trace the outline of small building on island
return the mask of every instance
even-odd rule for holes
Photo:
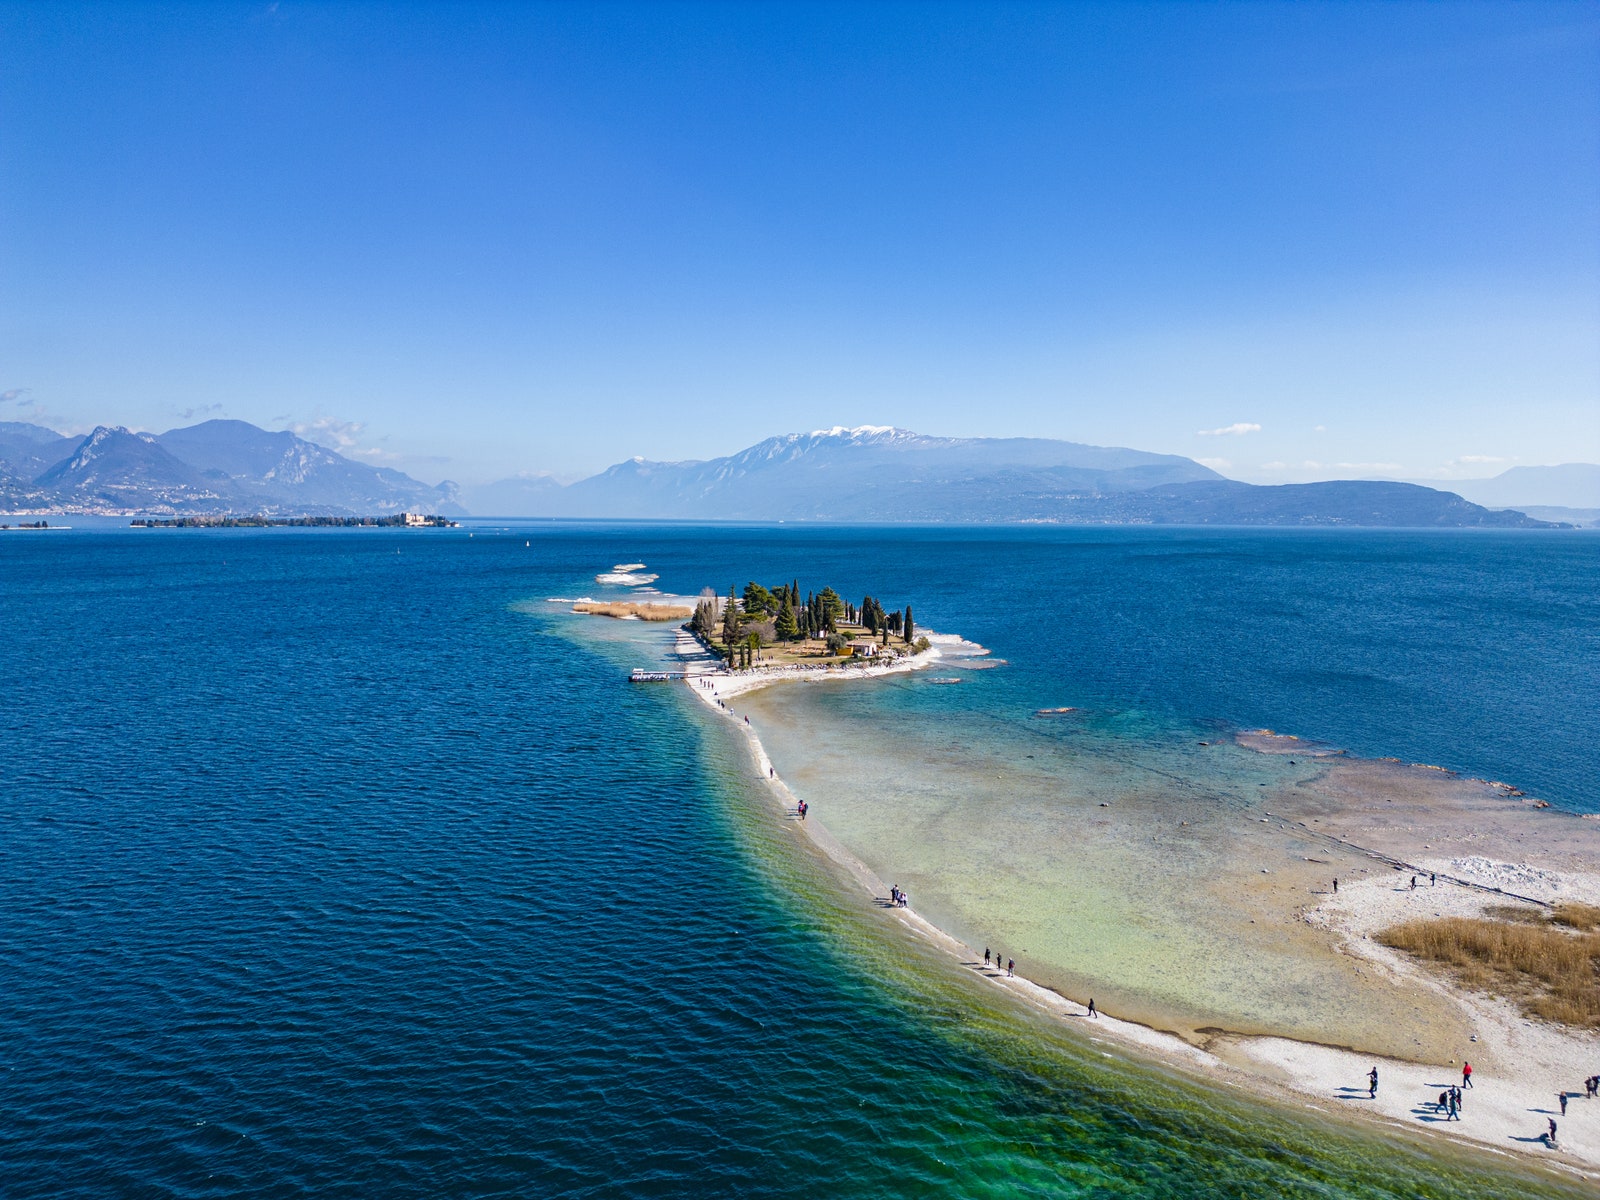
[[[851,645],[851,658],[870,658],[879,656],[882,647],[878,644],[871,642],[858,642]]]

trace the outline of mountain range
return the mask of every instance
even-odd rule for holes
[[[240,420],[213,420],[157,435],[102,425],[85,437],[69,437],[37,425],[0,421],[0,511],[19,513],[340,515],[361,516],[414,511],[463,516],[453,483],[428,486],[399,471],[364,465],[286,431],[270,432]]]
[[[505,516],[770,522],[1200,524],[1452,527],[1550,527],[1520,511],[1485,508],[1451,492],[1406,482],[1353,481],[1261,486],[1230,480],[1186,457],[1052,440],[932,437],[893,427],[859,426],[772,437],[733,455],[704,461],[654,462],[635,457],[566,487],[547,476],[521,476],[473,490],[467,500],[480,514]],[[431,486],[395,470],[364,465],[286,431],[271,432],[242,421],[214,420],[156,435],[103,425],[84,437],[67,436],[34,424],[0,423],[0,512],[173,515],[362,516],[412,511],[465,516],[455,484]]]
[[[1567,463],[1553,466],[1517,466],[1490,478],[1452,481],[1445,485],[1472,502],[1493,508],[1559,507],[1580,510],[1600,509],[1600,465],[1587,463]]]
[[[891,427],[863,426],[773,437],[731,456],[704,461],[654,462],[636,457],[564,488],[547,477],[517,477],[468,494],[468,503],[478,512],[509,516],[889,523],[1106,523],[1297,525],[1546,527],[1521,513],[1490,511],[1447,492],[1407,483],[1362,480],[1262,487],[1233,481],[1186,457],[1044,439],[940,438]]]

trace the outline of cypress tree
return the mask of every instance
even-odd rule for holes
[[[912,641],[914,630],[914,626],[912,608],[908,605],[904,611],[904,639],[908,644]]]
[[[776,635],[780,641],[786,642],[795,640],[799,634],[799,630],[793,606],[786,590],[782,599],[781,606],[775,624]]]
[[[722,640],[731,652],[733,645],[738,639],[740,624],[738,605],[734,589],[730,584],[729,593],[725,603],[723,615]]]

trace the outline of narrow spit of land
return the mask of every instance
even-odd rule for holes
[[[1321,951],[1355,958],[1371,987],[1455,1013],[1451,1021],[1477,1032],[1461,1035],[1462,1053],[1476,1068],[1460,1120],[1451,1120],[1438,1095],[1460,1080],[1461,1063],[1446,1054],[1423,1054],[1425,1062],[1322,1042],[1320,1038],[1194,1028],[1141,1011],[1136,1019],[1086,1011],[1086,1000],[1020,964],[1014,975],[910,906],[892,905],[889,885],[818,818],[797,819],[801,799],[775,769],[748,706],[733,706],[738,698],[782,682],[827,685],[925,669],[953,653],[964,656],[988,653],[956,637],[907,628],[909,610],[893,632],[881,612],[841,604],[833,613],[807,595],[797,634],[777,639],[775,615],[748,588],[746,596],[701,597],[689,624],[675,632],[672,656],[680,669],[655,673],[683,680],[699,700],[736,725],[750,750],[753,769],[796,834],[834,861],[893,919],[997,988],[1053,1017],[1081,1023],[1087,1036],[1227,1086],[1243,1087],[1333,1116],[1370,1119],[1503,1153],[1524,1153],[1587,1177],[1600,1178],[1600,1100],[1583,1096],[1582,1079],[1600,1072],[1600,1036],[1527,1018],[1514,1002],[1475,993],[1377,940],[1380,932],[1412,916],[1481,913],[1498,899],[1594,886],[1600,900],[1600,876],[1581,871],[1595,822],[1578,822],[1555,856],[1534,854],[1537,836],[1508,809],[1486,817],[1482,806],[1463,808],[1440,771],[1330,756],[1319,802],[1275,811],[1269,820],[1292,836],[1315,835],[1343,853],[1343,885],[1336,894],[1325,888],[1329,857],[1307,856],[1301,873],[1281,882],[1302,885],[1306,898],[1293,922],[1327,944]],[[1262,733],[1239,735],[1238,743],[1261,753],[1315,754],[1307,743]],[[1431,863],[1444,886],[1413,890],[1396,868],[1423,870]],[[1548,869],[1513,876],[1497,857],[1543,861]],[[1465,864],[1442,857],[1458,847],[1482,852]],[[1541,1137],[1552,1116],[1561,1128],[1554,1148]],[[1408,803],[1404,829],[1395,825],[1396,797]],[[1381,1081],[1376,1095],[1369,1095],[1368,1071],[1376,1065]],[[787,587],[766,592],[781,613]],[[1560,1114],[1557,1092],[1571,1090],[1567,1115]],[[1240,895],[1240,904],[1259,905],[1262,896]]]
[[[1437,1097],[1461,1081],[1461,1061],[1418,1062],[1305,1040],[1208,1030],[1200,1040],[1103,1013],[1089,1016],[1085,997],[1070,997],[1028,976],[1025,964],[1013,975],[911,908],[890,905],[890,886],[830,831],[824,819],[795,820],[800,798],[778,774],[753,724],[733,706],[736,698],[786,680],[822,684],[925,668],[942,659],[940,644],[960,641],[932,634],[927,648],[887,665],[817,672],[790,663],[734,672],[698,638],[686,630],[678,632],[674,656],[682,662],[686,682],[697,698],[733,722],[747,740],[755,772],[798,833],[840,866],[911,934],[943,950],[994,986],[1054,1017],[1082,1023],[1090,1039],[1119,1043],[1146,1057],[1227,1085],[1244,1087],[1334,1116],[1355,1115],[1504,1153],[1526,1153],[1588,1177],[1600,1178],[1600,1100],[1585,1097],[1581,1080],[1600,1072],[1600,1039],[1589,1033],[1528,1019],[1515,1003],[1468,991],[1376,940],[1378,932],[1410,916],[1438,912],[1479,913],[1499,899],[1489,857],[1476,868],[1485,875],[1421,892],[1395,871],[1394,862],[1440,861],[1420,852],[1425,833],[1413,827],[1417,843],[1370,851],[1370,869],[1349,876],[1338,894],[1315,895],[1301,918],[1364,963],[1375,984],[1456,1007],[1476,1032],[1462,1052],[1474,1065],[1473,1086],[1465,1090],[1462,1119],[1452,1121]],[[1385,841],[1358,804],[1351,803],[1349,823],[1330,825],[1381,844]],[[1486,823],[1479,818],[1465,835],[1482,851]],[[1578,880],[1570,872],[1544,880],[1570,892]],[[1555,1148],[1541,1137],[1551,1117],[1560,1125]],[[1376,1096],[1369,1095],[1367,1072],[1376,1065],[1381,1080]],[[1557,1093],[1569,1090],[1568,1113],[1561,1114]],[[1341,761],[1359,773],[1364,764]],[[1283,815],[1284,823],[1311,818]],[[1537,879],[1522,886],[1538,891]]]

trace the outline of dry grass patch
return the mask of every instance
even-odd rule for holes
[[[573,605],[573,612],[620,618],[634,618],[650,621],[667,621],[687,619],[693,615],[693,609],[687,606],[645,602],[580,602]]]
[[[1530,923],[1519,913],[1515,921],[1450,917],[1407,922],[1377,934],[1380,943],[1447,966],[1462,985],[1470,989],[1516,1000],[1527,1015],[1585,1028],[1600,1028],[1600,933],[1594,932],[1594,924],[1578,924],[1600,918],[1600,913],[1587,906],[1563,905],[1552,919]]]
[[[1571,902],[1556,905],[1551,919],[1558,924],[1582,931],[1592,931],[1600,929],[1600,906]]]

